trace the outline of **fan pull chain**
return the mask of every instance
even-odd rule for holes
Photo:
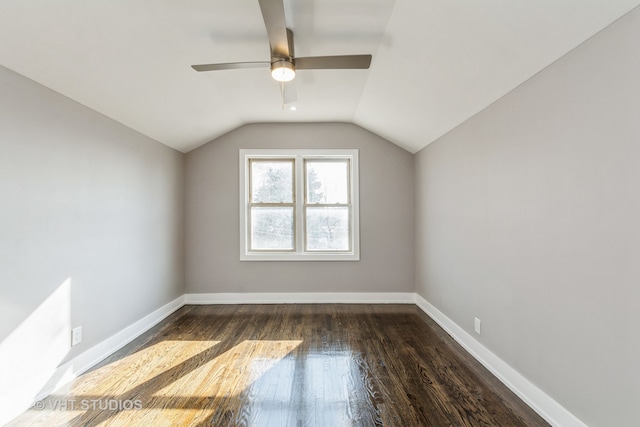
[[[285,107],[284,90],[284,82],[280,82],[281,95],[282,101],[282,109],[284,112]]]

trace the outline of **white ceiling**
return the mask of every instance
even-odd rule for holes
[[[257,122],[352,122],[380,135],[414,153],[458,125],[638,5],[637,0],[284,0],[288,26],[294,31],[296,56],[373,53],[371,69],[300,71],[295,80],[298,95],[297,110],[282,109],[279,85],[272,80],[267,68],[196,73],[190,64],[269,60],[268,37],[257,0],[116,0],[90,1],[68,0],[0,0],[0,64],[40,83],[158,141],[185,153],[243,124]]]

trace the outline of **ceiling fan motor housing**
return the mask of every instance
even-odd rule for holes
[[[271,74],[274,79],[281,82],[287,82],[292,80],[295,76],[295,67],[292,59],[278,59],[271,63]]]

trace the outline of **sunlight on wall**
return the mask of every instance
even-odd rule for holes
[[[70,316],[71,302],[71,278],[68,278],[13,331],[0,344],[0,376],[2,380],[0,388],[0,425],[5,423],[7,414],[16,412],[16,408],[27,408],[32,404],[33,400],[53,375],[58,365],[70,350],[71,322]]]

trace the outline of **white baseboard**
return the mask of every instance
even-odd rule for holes
[[[500,358],[494,354],[463,329],[417,293],[415,297],[416,305],[437,323],[456,341],[468,352],[521,399],[548,422],[553,426],[572,427],[587,427],[586,425],[552,398],[541,390]]]
[[[335,293],[223,293],[185,294],[185,304],[291,304],[314,303],[371,304],[387,303],[406,304],[415,304],[415,294],[410,292],[364,292],[360,293],[340,292]]]
[[[104,359],[129,343],[154,326],[184,305],[184,295],[183,295],[159,308],[105,340],[96,345],[67,362],[59,366],[52,378],[35,399],[33,403],[44,398],[61,386],[74,379]]]
[[[587,427],[581,421],[501,359],[490,351],[459,326],[422,297],[412,292],[388,292],[354,293],[224,293],[186,294],[168,303],[57,368],[54,376],[35,399],[33,403],[47,396],[59,387],[72,380],[133,340],[186,304],[270,304],[333,303],[366,304],[392,303],[399,304],[415,304],[438,324],[467,351],[520,398],[552,425],[566,427]],[[16,408],[15,417],[28,408]]]

